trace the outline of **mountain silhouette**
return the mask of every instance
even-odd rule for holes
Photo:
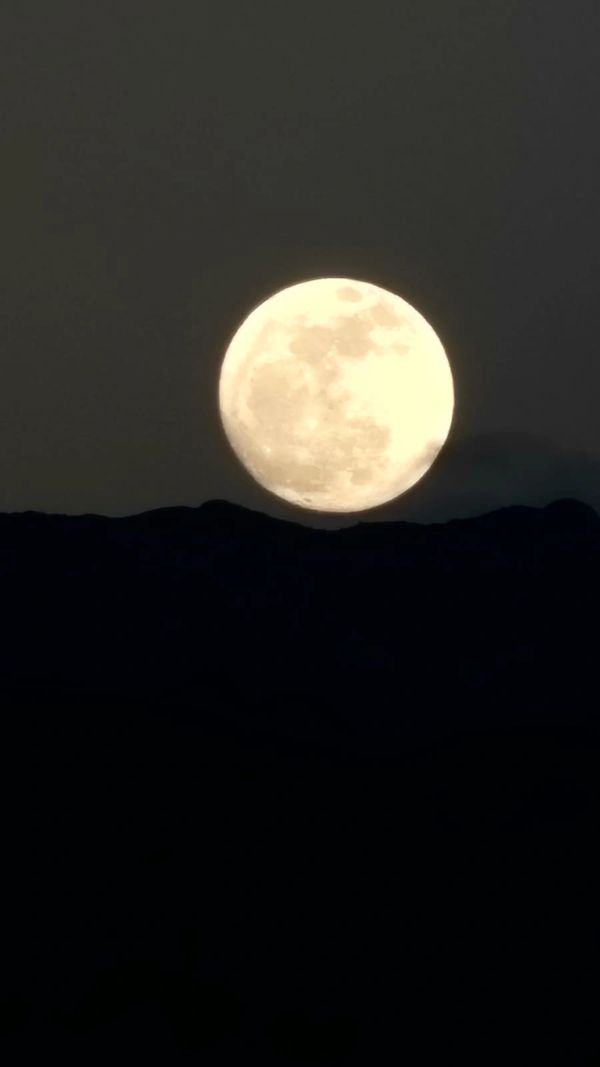
[[[331,531],[275,519],[221,500],[120,518],[25,513],[0,515],[2,630],[0,651],[6,827],[3,840],[6,904],[0,1031],[13,1056],[54,1052],[85,1059],[122,1049],[157,1053],[174,1063],[361,1064],[393,1060],[421,1064],[440,1054],[466,1062],[588,1062],[597,1049],[595,940],[598,936],[598,882],[594,858],[600,802],[596,613],[600,572],[600,519],[591,506],[561,498],[543,508],[517,506],[443,523],[365,522]]]
[[[315,693],[329,696],[355,728],[368,733],[373,720],[352,713],[357,688],[442,697],[461,706],[474,691],[493,702],[500,686],[525,685],[531,698],[555,697],[557,683],[571,685],[574,666],[579,679],[593,668],[593,585],[599,562],[600,519],[590,506],[567,498],[541,508],[520,506],[438,524],[359,522],[354,526],[328,532],[269,517],[221,500],[195,508],[168,508],[127,518],[73,517],[27,513],[0,517],[0,568],[6,624],[0,676],[13,693],[46,684],[56,692],[133,693],[146,700],[177,692],[192,716],[194,693],[205,688],[262,705],[285,696],[315,706]],[[406,716],[394,709],[387,718],[390,729],[401,729]]]

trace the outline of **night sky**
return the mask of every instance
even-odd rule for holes
[[[389,3],[171,2],[9,0],[0,14],[0,323],[0,509],[122,514],[219,498],[319,526],[357,520],[300,512],[262,491],[240,467],[222,434],[216,396],[219,367],[228,339],[251,308],[276,290],[305,278],[330,274],[371,280],[404,296],[428,318],[446,346],[456,381],[456,413],[450,442],[430,472],[410,493],[360,519],[441,519],[513,503],[544,503],[560,496],[576,496],[600,507],[599,360],[600,190],[600,8],[596,0],[395,0]]]

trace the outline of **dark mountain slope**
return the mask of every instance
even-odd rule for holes
[[[23,514],[0,518],[0,552],[4,628],[0,666],[2,683],[13,692],[48,685],[54,691],[136,695],[143,700],[181,693],[182,708],[193,715],[194,697],[208,691],[264,704],[284,697],[315,706],[323,695],[350,719],[357,688],[374,701],[403,694],[403,707],[389,708],[389,726],[402,725],[407,699],[438,699],[463,706],[474,692],[478,701],[494,701],[499,687],[516,686],[523,699],[554,699],[557,685],[576,686],[590,679],[595,653],[593,618],[600,563],[600,520],[592,509],[575,501],[560,501],[545,508],[508,508],[481,517],[428,526],[407,523],[363,524],[337,531],[321,531],[269,518],[217,500],[196,509],[168,509],[124,519]],[[355,726],[368,732],[370,717],[363,706]]]
[[[25,514],[0,516],[2,780],[5,791],[2,848],[5,890],[0,1029],[13,1061],[55,1053],[86,1062],[122,1054],[138,1059],[157,1054],[169,1063],[349,1064],[450,1062],[591,1064],[598,1061],[598,835],[600,831],[600,724],[597,695],[597,608],[600,573],[600,519],[586,505],[564,499],[542,509],[515,507],[446,524],[372,523],[326,532],[268,518],[220,501],[120,519]]]

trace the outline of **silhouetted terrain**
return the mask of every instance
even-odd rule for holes
[[[597,697],[597,608],[600,589],[600,519],[588,505],[561,499],[545,508],[515,507],[443,524],[369,523],[329,532],[280,521],[220,501],[119,519],[22,514],[0,516],[1,666],[5,800],[4,866],[10,902],[4,913],[2,1026],[14,1054],[61,1052],[79,1058],[159,1055],[166,1063],[361,1064],[463,1062],[598,1063],[598,881],[596,869],[600,805],[600,727]]]

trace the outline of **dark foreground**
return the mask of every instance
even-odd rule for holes
[[[582,504],[563,501],[546,509],[512,509],[441,526],[378,524],[334,532],[312,531],[218,503],[124,519],[0,516],[4,817],[2,855],[8,902],[3,909],[1,1028],[13,1062],[29,1056],[146,1060],[153,1053],[169,1063],[370,1064],[439,1062],[596,1064],[600,1062],[598,833],[600,809],[600,722],[597,698],[597,609],[600,581],[600,519]]]

